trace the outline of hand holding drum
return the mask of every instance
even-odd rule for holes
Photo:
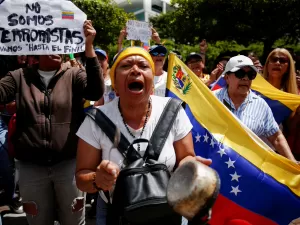
[[[189,224],[197,225],[204,224],[210,219],[211,209],[218,195],[220,188],[220,181],[219,176],[216,171],[204,164],[195,160],[190,160],[185,162],[174,172],[169,181],[167,191],[167,197],[169,205],[173,208],[173,210],[184,217],[189,220]]]

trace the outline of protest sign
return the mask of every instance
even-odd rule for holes
[[[127,40],[139,40],[142,42],[148,42],[151,38],[152,33],[151,28],[149,23],[145,22],[137,21],[133,20],[129,20],[126,24],[127,38]]]
[[[2,1],[0,0],[0,55],[35,55],[58,54],[67,54],[81,52],[85,51],[85,38],[83,30],[83,24],[86,19],[86,15],[70,1],[56,0],[6,0]]]

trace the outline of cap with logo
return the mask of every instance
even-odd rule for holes
[[[99,48],[95,48],[95,51],[96,55],[104,56],[107,60],[108,58],[107,53],[103,50]]]
[[[159,53],[159,54],[161,53],[165,55],[167,54],[167,49],[162,45],[154,45],[150,47],[149,52],[151,55]]]
[[[233,72],[233,73],[246,66],[247,66],[251,67],[254,71],[258,72],[257,68],[254,65],[251,59],[248,57],[242,55],[238,55],[231,58],[230,59],[227,63],[224,72],[221,74],[223,75],[229,72]]]

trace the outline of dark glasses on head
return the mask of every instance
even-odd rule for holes
[[[284,64],[289,62],[289,59],[288,59],[284,57],[277,57],[273,56],[271,57],[270,57],[269,61],[272,63],[277,63],[279,61],[280,64]]]
[[[156,56],[163,56],[163,57],[167,54],[163,53],[155,52],[151,52],[151,55]]]
[[[257,74],[257,72],[252,69],[246,72],[245,70],[241,69],[239,70],[235,72],[234,71],[235,76],[239,79],[243,79],[246,76],[248,76],[249,80],[251,80],[255,79],[255,78]]]

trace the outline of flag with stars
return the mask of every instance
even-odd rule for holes
[[[251,88],[257,95],[261,97],[267,102],[271,109],[273,113],[275,119],[278,124],[282,123],[286,119],[290,117],[291,113],[297,109],[300,104],[300,95],[291,94],[280,90],[274,87],[259,74],[252,82]],[[226,86],[226,82],[223,75],[222,77],[221,75],[212,88],[212,90],[216,90]]]
[[[229,220],[241,219],[255,225],[273,225],[277,224],[284,225],[293,224],[290,222],[299,220],[300,216],[300,166],[281,156],[271,151],[267,145],[262,141],[251,131],[239,122],[233,115],[193,73],[174,54],[170,54],[169,60],[167,90],[167,96],[178,98],[185,102],[185,109],[193,126],[192,132],[196,154],[208,158],[212,158],[212,167],[219,173],[221,180],[221,190],[212,211],[211,225],[219,225],[226,224]]]

